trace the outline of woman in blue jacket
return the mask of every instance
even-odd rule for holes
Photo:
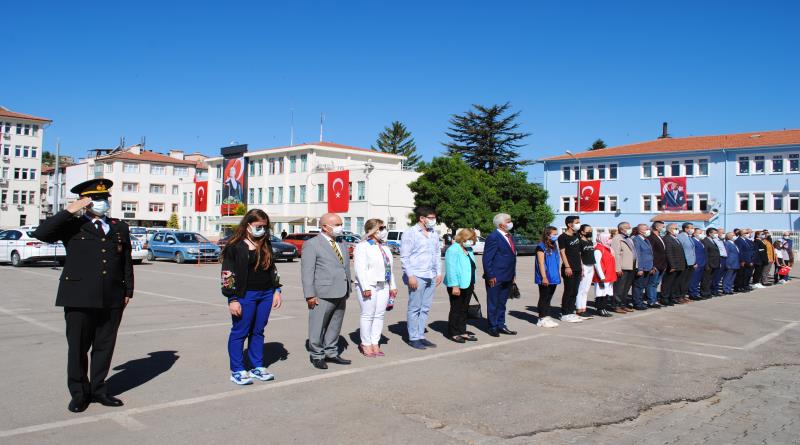
[[[535,281],[538,285],[539,291],[538,311],[539,319],[536,326],[549,328],[557,327],[558,323],[553,320],[549,315],[550,309],[550,303],[557,286],[561,282],[560,273],[560,257],[557,242],[558,236],[556,227],[548,226],[542,234],[541,241],[536,248],[535,275]]]
[[[448,335],[451,340],[458,343],[478,340],[471,334],[466,331],[469,304],[473,293],[476,279],[476,264],[472,247],[477,239],[477,233],[472,229],[466,228],[460,230],[453,239],[453,243],[445,252],[445,266],[446,270],[444,281],[449,296],[450,304],[448,327]]]

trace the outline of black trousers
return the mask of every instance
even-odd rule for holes
[[[573,270],[573,273],[571,277],[566,276],[564,268],[562,266],[562,282],[564,287],[563,292],[561,305],[562,315],[574,314],[576,310],[576,300],[581,277],[579,268],[577,272]]]
[[[761,283],[762,276],[763,270],[763,265],[761,264],[755,264],[753,268],[751,270],[752,274],[751,281],[749,278],[748,283],[749,284],[754,284]]]
[[[87,398],[106,395],[106,384],[105,380],[109,371],[116,341],[117,333],[121,320],[123,308],[83,308],[65,307],[66,334],[68,346],[67,363],[67,385],[72,397],[82,397]],[[91,366],[87,356],[91,349]]]
[[[459,297],[452,294],[453,287],[447,287],[450,304],[450,309],[448,319],[448,336],[460,336],[466,334],[466,330],[469,306],[474,290],[474,284],[466,289],[461,289]]]
[[[708,296],[712,294],[712,290],[715,294],[719,292],[718,291],[717,283],[713,283],[713,278],[717,273],[718,268],[713,269],[709,267],[706,267],[703,273],[701,284],[701,296]],[[713,290],[712,287],[712,283],[713,285]]]
[[[614,282],[614,287],[613,291],[614,295],[611,299],[611,307],[614,308],[627,306],[630,302],[629,293],[635,277],[635,271],[631,270],[623,270],[617,273],[617,281]]]
[[[661,287],[662,303],[676,302],[679,297],[680,299],[680,286],[679,281],[681,276],[684,271],[677,270],[673,271],[665,271],[662,280]]]
[[[735,281],[735,289],[741,290],[745,290],[749,288],[750,280],[753,274],[753,266],[747,265],[738,269],[737,274]]]
[[[557,285],[549,284],[551,285],[541,285],[541,283],[538,287],[539,291],[538,308],[538,315],[539,319],[549,316],[551,305],[551,301],[557,287]]]
[[[679,279],[679,292],[680,298],[686,297],[688,294],[690,282],[693,274],[695,270],[694,266],[687,266],[687,268],[681,272]]]

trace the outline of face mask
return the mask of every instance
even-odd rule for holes
[[[719,235],[715,233],[716,234],[713,234],[711,235],[712,239],[716,239],[715,240],[719,238]]]
[[[659,230],[659,233],[662,238],[665,234],[666,236],[666,229],[663,229],[663,228]]]
[[[428,229],[433,229],[436,225],[436,219],[426,219],[426,223],[425,224]]]
[[[376,239],[383,241],[387,238],[388,234],[388,231],[386,230],[381,230],[374,234]]]
[[[651,234],[651,230],[646,230],[644,233],[644,237],[649,237]]]
[[[698,237],[701,241],[702,240],[706,238],[706,235],[704,234],[700,234],[699,233]]]
[[[554,242],[558,240],[558,235],[551,235],[550,238],[550,240]]]
[[[464,247],[470,247],[474,245],[474,242],[471,240],[467,240],[463,242]]]
[[[513,222],[511,222],[506,224],[505,223],[505,227],[504,225],[506,231],[509,231],[513,229]]]
[[[264,236],[266,234],[266,230],[264,226],[254,227],[252,225],[248,227],[249,233],[255,238],[260,238]]]
[[[633,234],[633,229],[627,229],[625,232],[625,233],[627,236],[631,236],[632,232]]]
[[[672,230],[672,232],[675,236],[676,235],[679,233],[679,229],[676,228]]]
[[[577,232],[579,229],[580,224],[578,223],[574,223],[569,226],[572,230],[573,230]]]
[[[98,216],[105,216],[109,210],[109,204],[107,200],[92,200],[92,206],[87,210],[90,212]]]
[[[338,226],[328,226],[332,228],[332,233],[335,235],[340,235],[343,233],[344,229],[344,227],[340,225]]]
[[[591,240],[593,235],[592,231],[584,234],[585,238],[587,238],[587,240]]]

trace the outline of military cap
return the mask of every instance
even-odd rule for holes
[[[113,186],[113,182],[111,180],[103,178],[98,178],[96,179],[92,179],[81,183],[73,187],[70,191],[82,197],[91,197],[99,195],[109,195],[110,193],[109,189]]]

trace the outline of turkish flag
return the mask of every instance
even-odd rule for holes
[[[206,212],[207,210],[208,181],[201,181],[199,182],[195,182],[195,211],[200,212]]]
[[[670,178],[660,178],[661,198],[664,211],[688,210],[687,195],[686,177],[674,177]]]
[[[579,198],[578,211],[581,212],[594,212],[599,211],[600,185],[601,180],[593,180],[589,181],[579,181],[579,193],[578,200]]]
[[[328,198],[328,213],[346,213],[349,209],[349,170],[328,172],[327,188]]]

